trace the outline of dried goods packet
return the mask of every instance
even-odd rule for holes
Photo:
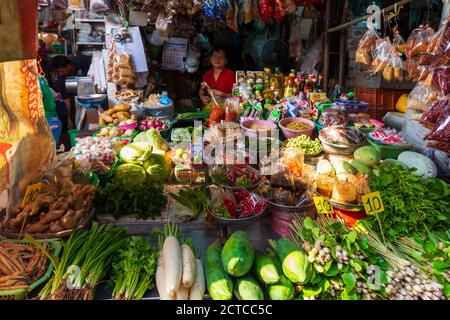
[[[355,59],[357,63],[361,63],[366,65],[370,65],[372,62],[372,52],[377,40],[380,38],[374,29],[369,29],[363,36],[360,40],[357,48],[356,55]]]

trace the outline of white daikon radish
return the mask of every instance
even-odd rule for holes
[[[167,294],[164,283],[165,283],[164,275],[164,271],[163,264],[161,256],[158,260],[156,272],[155,277],[156,285],[160,298],[160,300],[174,300],[174,298]]]
[[[182,273],[182,269],[181,248],[179,242],[177,238],[173,236],[168,236],[164,242],[163,247],[163,256],[164,279],[165,279],[164,283],[167,294],[173,297],[175,297],[181,282]]]
[[[196,259],[196,269],[195,280],[193,284],[190,289],[189,296],[189,300],[203,300],[204,295],[206,287],[205,283],[205,279],[203,267],[202,263],[200,259]]]
[[[195,278],[195,266],[196,268],[195,256],[190,246],[186,244],[182,244],[184,245],[181,245],[182,265],[183,266],[182,271],[182,285],[187,288],[189,288],[193,285]]]
[[[189,298],[189,288],[184,287],[182,284],[181,284],[178,289],[176,296],[176,300],[188,300]]]

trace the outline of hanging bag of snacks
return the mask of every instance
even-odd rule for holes
[[[375,30],[371,28],[368,29],[368,30],[363,36],[360,40],[357,48],[356,55],[356,62],[361,64],[370,65],[372,62],[372,52],[375,45],[379,37]]]

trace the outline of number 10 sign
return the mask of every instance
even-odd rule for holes
[[[368,216],[369,215],[373,215],[379,213],[384,212],[384,206],[379,192],[377,191],[378,192],[373,192],[369,194],[362,196],[362,199],[365,210]]]

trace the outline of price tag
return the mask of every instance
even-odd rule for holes
[[[328,197],[314,197],[314,202],[318,213],[321,214],[333,214],[333,207]]]
[[[34,202],[37,198],[40,192],[42,185],[42,183],[40,182],[35,184],[29,185],[27,189],[22,202],[22,206],[27,206],[33,204]]]
[[[362,196],[362,199],[365,210],[367,215],[373,215],[379,213],[384,212],[384,206],[379,192],[377,191],[378,192],[373,192],[369,194]]]

